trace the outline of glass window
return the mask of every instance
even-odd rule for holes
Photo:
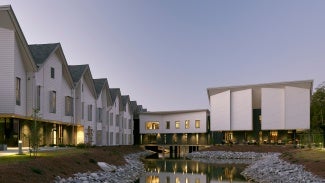
[[[166,121],[166,129],[170,129],[170,121]]]
[[[180,128],[180,121],[175,121],[175,128],[178,129]]]
[[[20,105],[21,103],[21,79],[17,77],[16,78],[16,105]]]
[[[50,111],[48,112],[52,113],[56,113],[56,91],[50,91]]]
[[[110,113],[110,126],[113,126],[113,113]]]
[[[88,121],[92,121],[92,105],[88,105]]]
[[[185,120],[185,127],[186,129],[190,128],[190,120]]]
[[[115,122],[116,124],[114,125],[118,127],[119,125],[119,115],[116,115],[116,118]]]
[[[132,121],[133,120],[129,119],[129,129],[132,129]]]
[[[82,111],[82,119],[84,119],[84,102],[82,102],[82,107],[81,105],[82,109],[81,108]]]
[[[39,84],[37,87],[37,94],[36,103],[37,107],[36,105],[37,109],[41,110],[40,109],[41,107],[40,103],[41,105],[41,87]]]
[[[97,108],[97,120],[98,122],[102,122],[102,108]]]
[[[146,130],[152,130],[159,129],[159,122],[158,121],[154,121],[152,122],[146,122]]]
[[[53,78],[54,80],[55,76],[55,70],[52,66],[51,69],[51,78]]]
[[[65,115],[68,116],[73,116],[73,98],[69,96],[66,96],[65,99]]]
[[[196,128],[200,128],[200,120],[195,120],[195,126]]]

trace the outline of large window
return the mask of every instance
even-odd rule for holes
[[[146,130],[152,130],[159,129],[159,122],[157,121],[149,122],[151,121],[147,122],[146,123]]]
[[[180,128],[180,121],[175,121],[175,128],[178,129]]]
[[[195,120],[195,128],[200,128],[200,120]]]
[[[56,113],[56,91],[50,91],[50,106],[49,104],[50,108],[49,112],[52,113]]]
[[[119,115],[116,115],[115,119],[116,118],[115,122],[115,126],[118,127],[119,127],[119,117],[120,119]]]
[[[166,129],[170,129],[170,121],[166,121]]]
[[[129,129],[132,129],[132,121],[133,120],[129,119]]]
[[[66,96],[65,99],[65,115],[68,116],[73,116],[73,98],[69,96]]]
[[[54,80],[55,76],[55,70],[52,66],[51,69],[51,78],[53,78]]]
[[[16,92],[16,105],[21,105],[21,79],[17,77],[16,78],[16,90],[15,88]]]
[[[88,105],[88,121],[92,121],[92,105]]]
[[[190,127],[190,120],[185,120],[185,129],[191,128]]]

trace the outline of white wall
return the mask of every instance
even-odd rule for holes
[[[146,114],[144,113],[140,114],[140,134],[161,133],[167,134],[170,133],[206,133],[207,131],[207,115],[206,111],[199,111],[195,112],[188,112],[173,114]],[[145,124],[146,126],[146,122],[152,122],[155,121],[159,121],[159,129],[153,130],[147,130]],[[185,128],[185,120],[190,120],[190,124],[188,129]],[[200,128],[196,128],[195,125],[195,120],[200,120]],[[180,128],[178,129],[175,128],[175,121],[180,121]],[[166,129],[166,121],[170,121],[170,129]]]
[[[246,130],[253,130],[252,117],[252,89],[246,89],[248,90],[243,90],[239,91],[231,92],[231,130],[237,130],[235,131]]]
[[[262,102],[261,115],[262,113],[261,128],[263,130],[273,130],[284,129],[285,125],[284,112],[284,104],[285,106],[284,99],[284,89],[282,88],[262,88],[262,99],[261,104]]]
[[[116,144],[116,133],[119,133],[119,128],[120,127],[116,126],[116,115],[120,115],[119,104],[120,102],[118,96],[115,101],[113,100],[114,102],[112,107],[109,112],[113,114],[113,125],[110,125],[109,123],[109,135],[108,133],[109,137],[108,139],[109,141],[109,145],[118,145],[120,144]],[[113,133],[113,135],[111,138],[110,133]]]
[[[15,35],[14,31],[2,28],[0,28],[0,83],[1,87],[0,98],[0,113],[14,113],[15,111],[16,100],[15,99],[15,77],[14,72],[15,72],[14,68],[15,50]]]
[[[286,129],[309,129],[310,127],[310,91],[311,90],[302,88],[292,87],[286,86],[288,87],[285,87],[285,121],[286,121],[285,126]]]
[[[211,108],[210,117],[210,125],[211,131],[227,131],[231,129],[230,126],[230,109],[231,111],[230,104],[230,92],[229,90],[227,91],[210,96],[210,104]]]

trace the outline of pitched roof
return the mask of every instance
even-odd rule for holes
[[[104,78],[102,79],[93,79],[97,95],[98,96],[99,96],[103,88],[105,83],[105,82],[108,80]]]
[[[123,106],[126,106],[127,102],[131,100],[130,99],[129,95],[124,95],[123,94],[122,99]]]
[[[130,101],[131,111],[132,109],[133,113],[136,113],[137,112],[137,108],[138,106],[136,101]]]
[[[49,44],[38,44],[28,45],[32,56],[34,60],[36,65],[38,65],[38,66],[43,64],[51,54],[59,45],[59,43],[53,43]]]
[[[119,93],[121,93],[119,88],[110,88],[111,98],[112,96],[112,101],[114,102],[117,96],[121,94]]]
[[[69,65],[68,67],[72,77],[74,83],[77,83],[81,78],[83,74],[88,66],[87,64],[83,65]]]

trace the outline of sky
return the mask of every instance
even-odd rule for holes
[[[26,1],[0,0],[0,5],[6,5],[11,4],[28,44],[61,43],[66,58],[69,65],[89,64],[93,78],[107,78],[111,88],[120,88],[123,95],[130,95],[131,100],[135,100],[150,111],[161,111],[199,109],[209,109],[209,104],[206,88],[239,85],[314,79],[314,88],[325,80],[325,0],[290,0],[284,1],[276,0],[272,1],[250,0],[207,0],[203,1],[191,0],[80,0],[30,0]]]

